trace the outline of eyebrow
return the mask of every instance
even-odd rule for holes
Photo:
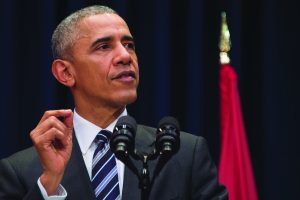
[[[91,45],[91,49],[92,49],[100,43],[112,41],[112,37],[108,36],[108,37],[99,38],[94,41]]]
[[[134,38],[132,36],[126,35],[122,38],[122,41],[130,41],[134,42]]]
[[[94,41],[91,45],[91,49],[92,49],[98,45],[99,43],[108,42],[112,41],[114,39],[110,36],[106,36],[108,37],[99,38]],[[130,41],[134,42],[134,40],[132,36],[126,35],[122,37],[121,41]]]

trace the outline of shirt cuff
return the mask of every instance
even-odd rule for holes
[[[44,199],[45,200],[65,200],[67,196],[67,193],[64,187],[60,184],[57,189],[55,193],[55,195],[49,196],[48,195],[45,189],[41,183],[39,178],[37,182],[38,185],[42,195]]]

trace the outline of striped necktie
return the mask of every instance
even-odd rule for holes
[[[118,179],[117,169],[115,157],[113,153],[111,152],[110,147],[108,142],[112,132],[105,130],[101,130],[98,134],[95,139],[95,143],[98,144],[93,156],[92,167],[92,185],[96,196],[98,200],[113,200],[120,199],[120,195]]]

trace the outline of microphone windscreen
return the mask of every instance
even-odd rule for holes
[[[116,126],[128,125],[126,126],[128,126],[134,130],[135,133],[137,129],[137,124],[135,119],[132,117],[128,115],[127,116],[123,116],[119,118],[116,124]]]
[[[159,121],[159,126],[160,128],[166,125],[173,125],[178,131],[180,130],[179,123],[176,118],[169,116],[167,116],[163,118]]]

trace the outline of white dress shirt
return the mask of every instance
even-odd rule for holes
[[[76,137],[86,166],[86,168],[91,180],[92,165],[92,161],[94,152],[97,146],[94,142],[96,135],[103,129],[113,132],[113,129],[116,124],[117,120],[122,116],[127,115],[127,110],[125,109],[118,118],[107,127],[103,128],[99,127],[83,118],[74,109],[73,123]],[[67,191],[60,184],[57,190],[56,195],[48,196],[46,191],[40,182],[40,179],[38,179],[38,185],[45,200],[64,200],[67,195]],[[119,183],[120,193],[122,199],[122,192],[124,177],[124,172],[125,166],[120,160],[116,159]]]

